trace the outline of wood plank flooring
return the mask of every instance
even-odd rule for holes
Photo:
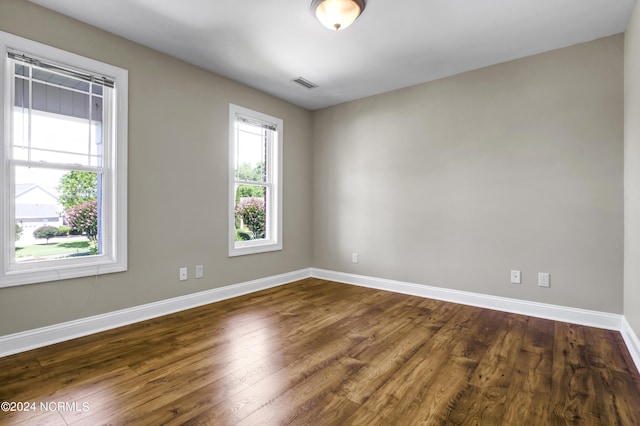
[[[0,424],[113,425],[417,425],[640,425],[640,378],[619,333],[307,278],[295,283],[0,359],[0,400],[27,404],[28,411],[0,412]]]

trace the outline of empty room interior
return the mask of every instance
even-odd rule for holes
[[[432,0],[264,0],[259,2],[138,0],[0,0],[2,175],[0,309],[0,424],[247,424],[309,424],[640,425],[640,6],[633,0],[510,1]]]

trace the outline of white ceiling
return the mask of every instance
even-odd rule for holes
[[[30,0],[36,3],[278,97],[312,110],[514,59],[622,32],[625,28],[636,0],[367,0],[363,14],[350,28],[337,32],[326,29],[310,14],[310,0]],[[299,75],[320,86],[310,90],[291,81]]]

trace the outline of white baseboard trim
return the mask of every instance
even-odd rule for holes
[[[623,316],[622,322],[621,333],[630,354],[639,372],[640,372],[640,340],[631,327],[627,320]]]
[[[311,273],[313,277],[339,282],[422,297],[519,314],[582,325],[619,331],[621,330],[623,316],[614,314],[561,306],[463,291],[365,276],[312,268]]]
[[[296,271],[204,291],[134,307],[76,320],[8,335],[0,336],[0,357],[14,354],[68,340],[123,326],[200,306],[297,281],[311,276],[311,268]]]

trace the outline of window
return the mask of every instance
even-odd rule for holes
[[[283,120],[238,106],[230,104],[230,155],[229,180],[230,184],[229,197],[229,256],[234,256],[278,250],[282,250],[282,140]]]
[[[0,277],[0,287],[124,271],[127,267],[126,239],[127,101],[127,71],[119,68],[5,33],[0,32],[0,50],[4,80],[0,88],[0,124],[3,146],[0,156],[2,171],[0,177],[1,199],[0,220],[3,243],[1,247],[3,268]]]

